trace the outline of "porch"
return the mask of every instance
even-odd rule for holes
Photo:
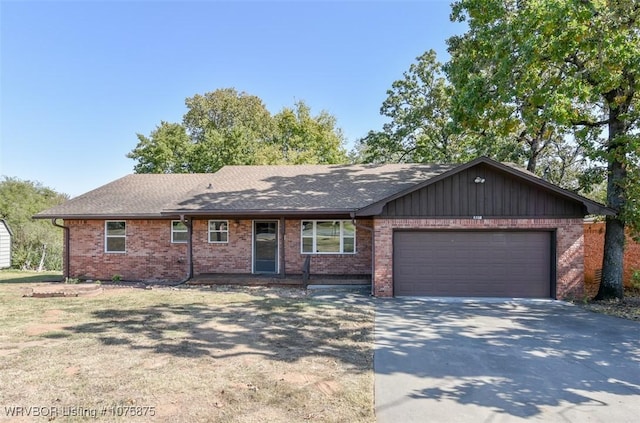
[[[252,286],[262,286],[312,288],[325,286],[347,288],[367,288],[371,286],[371,279],[370,275],[310,275],[306,281],[302,274],[294,274],[285,276],[269,274],[242,274],[208,273],[194,276],[187,283],[187,285],[229,285]]]

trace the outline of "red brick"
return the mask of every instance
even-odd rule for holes
[[[599,287],[595,280],[595,271],[602,268],[604,246],[605,222],[584,223],[585,251],[584,262],[585,260],[584,278],[587,292],[590,297],[596,296]],[[623,260],[624,271],[623,276],[624,285],[630,288],[634,270],[640,270],[640,243],[635,242],[631,237],[628,231]]]
[[[149,281],[168,280],[177,281],[187,276],[187,244],[171,244],[171,220],[143,220],[127,219],[127,253],[104,253],[104,220],[69,220],[64,223],[70,228],[71,251],[69,275],[73,277],[108,280],[117,274],[125,280],[136,280]],[[194,275],[209,273],[229,273],[248,274],[252,272],[252,230],[253,220],[243,220],[229,219],[229,243],[208,243],[208,219],[194,219],[192,223],[193,231],[193,265]],[[371,275],[371,233],[365,229],[359,228],[356,232],[356,254],[311,254],[311,273],[318,275]],[[301,219],[285,220],[284,242],[279,243],[285,252],[285,273],[290,274],[301,274],[304,261],[307,255],[301,253]],[[372,220],[366,220],[357,224],[372,227]]]

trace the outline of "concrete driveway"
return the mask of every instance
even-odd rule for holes
[[[458,300],[444,301],[398,298],[376,302],[375,357],[374,356],[376,410],[378,422],[404,423],[409,422],[511,422],[526,421],[563,422],[637,422],[640,417],[640,323],[587,312],[576,306],[556,301],[480,300]]]

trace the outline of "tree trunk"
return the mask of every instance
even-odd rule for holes
[[[601,281],[596,299],[600,299],[623,298],[623,261],[625,234],[623,222],[617,218],[608,216],[606,222],[602,276]]]
[[[624,141],[619,141],[619,136],[625,134],[626,130],[625,122],[620,117],[627,109],[615,106],[615,93],[609,93],[607,100],[610,106],[609,114],[608,155],[607,205],[620,213],[625,205],[625,190],[624,185],[626,177],[626,170],[622,160],[625,156],[626,149]],[[625,237],[625,222],[618,217],[607,216],[606,222],[602,274],[602,278],[596,299],[623,298],[623,273],[624,265],[623,261]]]

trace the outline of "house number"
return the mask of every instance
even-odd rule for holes
[[[473,218],[475,220],[481,220],[484,218],[480,215],[474,215]]]

